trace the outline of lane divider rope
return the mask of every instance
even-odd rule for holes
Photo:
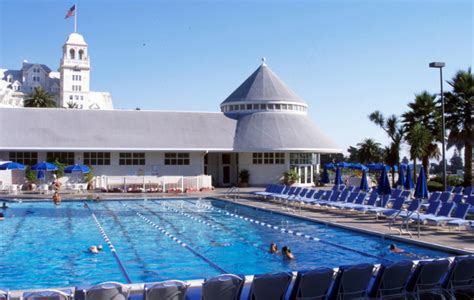
[[[165,229],[155,223],[139,212],[134,209],[123,203],[122,204],[123,206],[133,211],[136,215],[142,219],[148,224],[156,229],[172,240],[188,250],[196,256],[200,258],[210,265],[212,267],[220,272],[224,274],[228,273],[222,268],[218,265],[195,250],[186,243],[182,241],[169,232]]]
[[[152,201],[159,204],[166,209],[170,210],[181,215],[201,224],[203,224],[210,227],[214,229],[219,229],[217,230],[223,229],[223,227],[215,224],[210,223],[210,222],[199,219],[185,212],[179,210],[174,206],[167,205],[165,204],[161,201]],[[261,247],[249,241],[248,241],[242,237],[239,237],[239,240],[260,250],[268,251],[267,250],[269,249]]]
[[[259,225],[266,228],[271,229],[302,238],[319,242],[342,249],[360,254],[369,257],[374,258],[388,262],[392,262],[392,261],[380,256],[375,255],[335,243],[329,242],[307,234],[301,232],[283,228],[278,226],[254,219],[233,213],[227,212],[208,205],[196,202],[195,205],[199,208],[203,208],[220,213],[255,224]]]
[[[100,233],[105,241],[109,247],[110,250],[117,262],[120,268],[122,273],[129,284],[132,283],[132,282],[127,272],[118,255],[115,248],[98,219],[93,211],[89,206],[88,204],[84,202],[84,206],[88,209],[92,216],[92,217],[96,224],[99,229]]]

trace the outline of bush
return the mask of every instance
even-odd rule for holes
[[[462,186],[463,184],[463,178],[460,176],[453,175],[449,175],[448,177],[447,175],[447,185],[450,186]],[[436,176],[429,181],[432,182],[436,182],[442,184],[442,176]]]
[[[443,184],[436,181],[429,181],[427,185],[429,193],[430,192],[439,191],[443,191]]]
[[[290,170],[288,171],[283,173],[283,183],[286,185],[291,185],[295,183],[299,180],[299,176],[296,170]]]

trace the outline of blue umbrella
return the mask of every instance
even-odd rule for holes
[[[414,187],[414,185],[411,173],[411,169],[410,165],[407,165],[406,176],[405,185],[404,183],[404,188],[407,190],[412,190]]]
[[[349,168],[353,165],[350,163],[345,162],[341,162],[337,164],[337,167],[344,168]]]
[[[365,165],[358,163],[355,163],[351,164],[350,168],[353,169],[361,170],[363,171],[367,171],[368,169]]]
[[[390,170],[390,166],[379,163],[373,163],[371,164],[366,164],[365,166],[370,170],[377,171],[381,171],[382,169],[386,169],[384,170],[388,171]]]
[[[23,164],[12,162],[8,162],[1,165],[0,166],[0,170],[25,170],[25,166]]]
[[[391,190],[390,183],[388,177],[387,169],[384,167],[382,167],[382,171],[380,176],[378,184],[377,193],[381,195],[387,195],[391,194]]]
[[[399,168],[399,173],[398,180],[396,186],[404,187],[405,183],[405,176],[404,174],[406,167],[405,165],[401,165],[400,170]]]
[[[426,177],[425,174],[423,166],[420,170],[419,176],[418,177],[415,191],[414,196],[419,199],[422,198],[428,198],[428,193]]]
[[[336,166],[332,163],[327,163],[322,166],[326,169],[334,169],[335,167]]]
[[[45,175],[44,171],[40,170],[37,172],[37,179],[45,179]]]
[[[31,170],[44,171],[54,171],[58,170],[58,167],[54,164],[46,162],[42,162],[36,164],[31,167]]]
[[[334,184],[336,185],[340,185],[342,184],[342,180],[340,170],[338,166],[336,169],[335,181]]]
[[[330,183],[329,175],[327,170],[325,167],[324,169],[321,180],[319,181],[324,184]]]
[[[367,177],[367,170],[363,170],[360,186],[360,190],[363,191],[368,191],[369,189]]]
[[[90,168],[88,166],[84,165],[74,164],[76,165],[71,165],[64,168],[64,172],[67,173],[83,173],[85,174],[90,172]]]

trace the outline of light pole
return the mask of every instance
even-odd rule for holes
[[[446,191],[447,186],[446,171],[446,167],[445,146],[445,115],[444,104],[443,83],[442,68],[446,66],[444,62],[431,62],[429,65],[430,68],[438,68],[440,71],[440,83],[441,93],[442,115],[442,149],[443,171],[443,190]]]

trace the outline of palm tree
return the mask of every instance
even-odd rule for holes
[[[416,166],[417,158],[421,159],[426,155],[427,151],[427,147],[431,140],[431,133],[424,125],[420,123],[415,123],[410,129],[406,136],[406,140],[410,146],[410,156],[413,161],[414,165],[413,172],[413,177],[416,181]]]
[[[429,159],[434,158],[439,159],[440,151],[438,146],[438,142],[441,142],[441,117],[440,108],[436,101],[436,96],[431,94],[424,90],[421,94],[416,94],[414,102],[409,103],[408,106],[410,110],[402,114],[405,132],[409,132],[414,125],[420,123],[431,133],[431,138],[424,155],[421,159],[424,169],[429,173]]]
[[[357,152],[357,156],[360,162],[361,163],[381,162],[381,155],[382,151],[380,147],[381,144],[377,142],[370,138],[366,138],[368,139],[363,140],[363,142],[357,144],[358,148]]]
[[[24,107],[49,108],[56,107],[56,103],[53,99],[53,96],[51,95],[47,92],[41,87],[35,87],[33,93],[29,95],[29,97],[28,98],[24,100]]]
[[[400,149],[403,138],[404,133],[403,128],[400,124],[398,117],[394,115],[389,116],[386,120],[381,111],[375,111],[369,115],[369,119],[374,123],[383,129],[392,141],[390,145],[386,148],[387,150],[384,159],[385,163],[391,166],[400,165]],[[391,171],[392,175],[392,184],[395,185],[395,171],[393,167]]]
[[[447,147],[450,148],[455,145],[458,150],[464,149],[464,186],[472,186],[472,148],[474,139],[473,126],[474,92],[474,76],[471,71],[471,67],[466,71],[459,70],[448,84],[452,86],[452,91],[445,93],[445,121],[446,127],[449,131]]]

